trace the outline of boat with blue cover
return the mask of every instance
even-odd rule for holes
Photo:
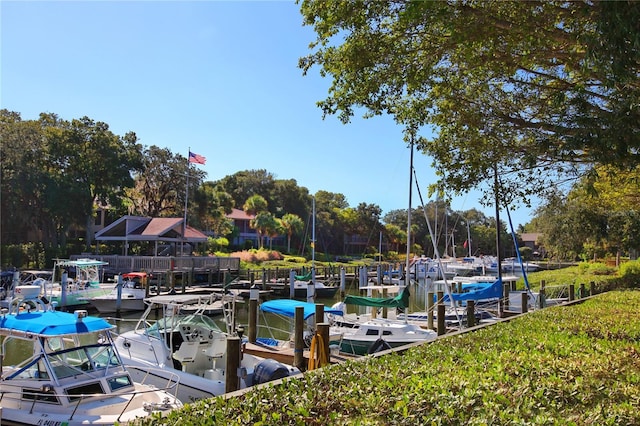
[[[232,329],[235,321],[225,315],[227,330],[223,331],[210,316],[205,314],[209,303],[202,303],[203,295],[189,294],[170,294],[149,297],[145,299],[147,308],[133,330],[121,333],[115,340],[116,347],[122,355],[123,361],[135,379],[144,378],[159,386],[164,383],[172,376],[179,376],[179,383],[177,393],[178,398],[185,403],[222,395],[226,393],[226,379],[239,379],[240,389],[300,373],[299,369],[288,365],[242,352],[239,371],[227,372],[227,338],[238,333]],[[224,297],[222,302],[229,303],[227,313],[233,316],[235,312],[233,295],[227,301]]]
[[[316,312],[316,304],[314,303],[291,299],[273,299],[264,301],[260,304],[259,309],[263,317],[259,327],[267,331],[262,332],[263,336],[257,337],[256,343],[270,347],[274,349],[279,348],[293,347],[294,321],[296,309],[299,307],[303,308],[303,318],[306,323],[306,328],[303,332],[305,341],[308,346],[312,337],[315,333],[314,327],[316,322],[315,316]],[[333,323],[333,318],[343,316],[343,310],[336,308],[329,308],[323,305],[324,318],[317,322],[322,322]],[[267,324],[272,323],[266,315],[274,315],[283,319],[279,322],[284,323],[288,326],[288,330],[277,329]],[[340,332],[336,332],[335,327],[330,327],[329,333],[330,343],[334,344],[338,344],[341,337]],[[268,337],[263,335],[268,333]]]
[[[0,334],[2,341],[0,348],[0,356],[4,361],[0,366],[0,386],[1,424],[60,425],[99,424],[108,425],[125,423],[157,413],[167,413],[173,409],[182,407],[182,403],[170,392],[175,390],[175,377],[159,388],[135,382],[125,367],[113,343],[111,332],[113,325],[101,318],[88,316],[86,311],[80,310],[73,313],[56,311],[46,301],[39,298],[40,286],[21,286],[15,289],[18,295],[0,315]]]

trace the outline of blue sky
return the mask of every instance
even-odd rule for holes
[[[108,124],[114,133],[121,135],[133,130],[144,146],[156,145],[187,156],[189,149],[208,158],[204,167],[210,181],[244,170],[265,169],[280,179],[294,179],[312,193],[321,190],[344,194],[352,207],[362,202],[380,205],[384,212],[408,207],[409,150],[402,140],[402,130],[389,117],[357,118],[345,126],[334,116],[323,119],[316,102],[326,97],[331,80],[320,77],[317,69],[305,77],[297,66],[298,59],[308,53],[308,44],[315,39],[311,27],[303,27],[298,5],[291,1],[213,1],[175,2],[77,1],[1,1],[1,30],[0,107],[21,113],[23,119],[37,119],[40,112],[52,112],[67,120],[85,116]],[[426,197],[427,185],[435,181],[430,158],[417,154],[414,163],[422,195]],[[479,209],[492,217],[494,208],[480,206],[478,191],[452,200],[453,210]],[[515,226],[529,222],[531,210],[523,208],[510,212]],[[413,206],[418,207],[418,196],[414,189]]]

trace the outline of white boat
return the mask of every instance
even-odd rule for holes
[[[303,336],[306,344],[308,347],[315,332],[315,315],[317,307],[315,303],[302,301],[291,299],[270,299],[260,304],[259,309],[263,316],[263,320],[259,327],[266,330],[263,334],[268,334],[268,336],[257,337],[257,344],[269,346],[273,348],[289,348],[294,347],[295,338],[294,333],[295,324],[294,323],[296,308],[303,308],[303,318],[306,323],[305,330],[303,330]],[[321,321],[331,323],[335,317],[342,317],[343,311],[338,309],[323,307],[324,317]],[[289,326],[287,330],[279,330],[269,326],[269,322],[265,314],[275,315],[283,319],[278,323],[285,323]],[[339,329],[337,333],[335,327],[330,327],[329,336],[330,343],[338,343],[341,336]]]
[[[516,258],[506,258],[501,261],[501,267],[503,272],[512,273],[522,274],[523,269],[527,272],[535,272],[540,270],[539,264],[528,262],[521,262]],[[497,272],[497,260],[493,259],[488,264],[486,268],[487,272],[491,272],[493,273]]]
[[[88,299],[109,294],[113,287],[113,283],[106,283],[102,282],[102,276],[103,268],[109,263],[87,258],[73,260],[65,259],[55,259],[52,277],[51,281],[43,280],[37,280],[33,283],[43,285],[42,295],[53,304],[61,308],[70,309],[80,307],[87,307],[89,303]],[[64,277],[66,277],[66,282],[62,283]]]
[[[134,329],[120,334],[115,340],[115,344],[128,368],[135,380],[144,378],[159,385],[165,384],[171,375],[179,375],[179,384],[177,390],[177,397],[185,403],[225,394],[227,376],[226,366],[227,358],[227,338],[230,334],[222,331],[212,319],[203,313],[204,306],[201,295],[178,294],[153,296],[144,300],[149,305]],[[240,369],[231,373],[230,380],[240,379],[240,388],[246,387],[300,373],[299,369],[275,361],[243,353]],[[203,308],[191,313],[184,313],[183,307],[197,304]]]
[[[317,281],[313,282],[309,280],[297,279],[294,282],[294,297],[299,298],[308,298],[310,294],[315,298],[326,299],[334,298],[339,288],[338,286],[325,285],[323,282]],[[311,284],[312,289],[308,289]]]
[[[437,333],[432,330],[422,328],[415,324],[404,321],[381,318],[376,318],[363,322],[359,323],[357,327],[344,327],[342,331],[342,337],[340,343],[340,352],[357,355],[362,355],[371,354],[381,350],[407,345],[412,343],[430,341],[437,338]]]
[[[15,290],[19,295],[0,316],[1,355],[4,362],[0,365],[1,424],[61,425],[101,424],[105,425],[122,424],[157,413],[166,413],[173,409],[182,407],[182,403],[170,392],[175,392],[176,377],[165,382],[162,387],[153,387],[133,380],[115,349],[110,331],[114,327],[101,318],[88,316],[86,311],[78,311],[71,313],[53,310],[49,304],[39,298],[40,286],[21,286]]]
[[[133,272],[122,274],[122,284],[118,283],[108,294],[92,297],[87,299],[100,313],[127,312],[143,311],[147,308],[144,299],[147,295],[145,289],[147,276],[145,272]]]
[[[404,320],[384,318],[373,318],[369,314],[359,317],[355,321],[348,315],[341,317],[334,315],[331,320],[342,326],[332,328],[335,334],[341,334],[340,347],[340,352],[357,355],[362,355],[417,342],[429,341],[437,338],[437,333],[429,329],[424,329],[419,325]],[[349,304],[377,308],[407,309],[409,305],[410,290],[406,286],[396,297],[381,298],[347,295],[344,302],[334,305],[332,309],[345,312],[344,306]]]

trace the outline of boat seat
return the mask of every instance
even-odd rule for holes
[[[198,342],[183,342],[178,350],[173,354],[173,358],[182,363],[190,362],[194,362],[198,352],[198,346],[199,346]]]
[[[214,338],[210,343],[203,351],[208,357],[219,358],[225,354],[226,350],[226,338],[222,337],[223,338]]]

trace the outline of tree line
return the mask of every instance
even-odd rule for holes
[[[216,181],[206,180],[206,172],[190,166],[186,158],[167,149],[139,144],[134,132],[121,136],[111,133],[108,125],[85,117],[66,121],[53,114],[42,114],[38,120],[22,120],[19,113],[2,110],[0,114],[0,135],[3,141],[0,189],[2,261],[4,265],[16,263],[15,250],[24,256],[25,247],[36,252],[25,257],[41,264],[54,257],[96,249],[89,230],[98,207],[107,208],[111,222],[125,214],[153,217],[182,217],[186,194],[186,176],[189,172],[189,224],[212,236],[208,251],[242,249],[228,245],[238,231],[227,216],[235,206],[253,216],[251,227],[257,230],[261,247],[265,237],[286,236],[286,244],[275,248],[291,254],[309,254],[312,199],[316,202],[316,250],[325,254],[359,256],[377,254],[381,237],[387,254],[400,255],[406,252],[408,215],[406,209],[393,210],[383,215],[379,205],[363,202],[352,208],[343,194],[321,190],[312,195],[294,179],[277,179],[266,170],[243,170]],[[543,233],[539,241],[550,255],[558,259],[585,259],[619,254],[630,255],[640,248],[640,214],[639,210],[640,177],[635,169],[626,173],[602,167],[593,174],[576,182],[566,195],[556,190],[536,211],[535,218],[517,231]],[[427,219],[431,225],[439,254],[452,256],[496,255],[496,220],[476,209],[453,211],[446,200],[438,199],[411,211],[411,254],[435,256]],[[503,256],[515,256],[515,248],[505,222],[499,224]]]
[[[36,120],[22,120],[19,113],[2,109],[0,113],[0,134],[2,138],[1,195],[1,238],[4,264],[15,264],[11,249],[28,243],[36,245],[38,263],[80,251],[94,252],[96,244],[89,230],[98,208],[106,208],[111,222],[125,214],[153,217],[182,217],[186,195],[186,176],[189,172],[188,223],[214,237],[232,239],[237,232],[228,216],[234,206],[254,216],[251,226],[259,232],[261,245],[265,236],[286,235],[287,245],[278,249],[291,253],[309,253],[312,198],[316,201],[316,250],[334,255],[358,255],[377,252],[381,234],[388,251],[403,252],[406,248],[407,211],[402,209],[389,212],[383,217],[380,206],[363,202],[352,208],[343,194],[321,190],[312,195],[294,179],[277,179],[266,170],[244,170],[215,181],[207,181],[205,172],[190,166],[186,158],[165,148],[141,145],[132,131],[121,137],[113,133],[107,124],[85,117],[69,121],[45,112]],[[479,211],[453,212],[445,201],[430,202],[426,209],[437,224],[439,249],[452,255],[463,253],[462,240],[471,235],[476,252],[495,253],[494,222]],[[412,253],[433,255],[433,248],[422,209],[412,212]],[[356,235],[360,244],[350,246],[345,243]],[[454,254],[456,234],[459,241]]]

